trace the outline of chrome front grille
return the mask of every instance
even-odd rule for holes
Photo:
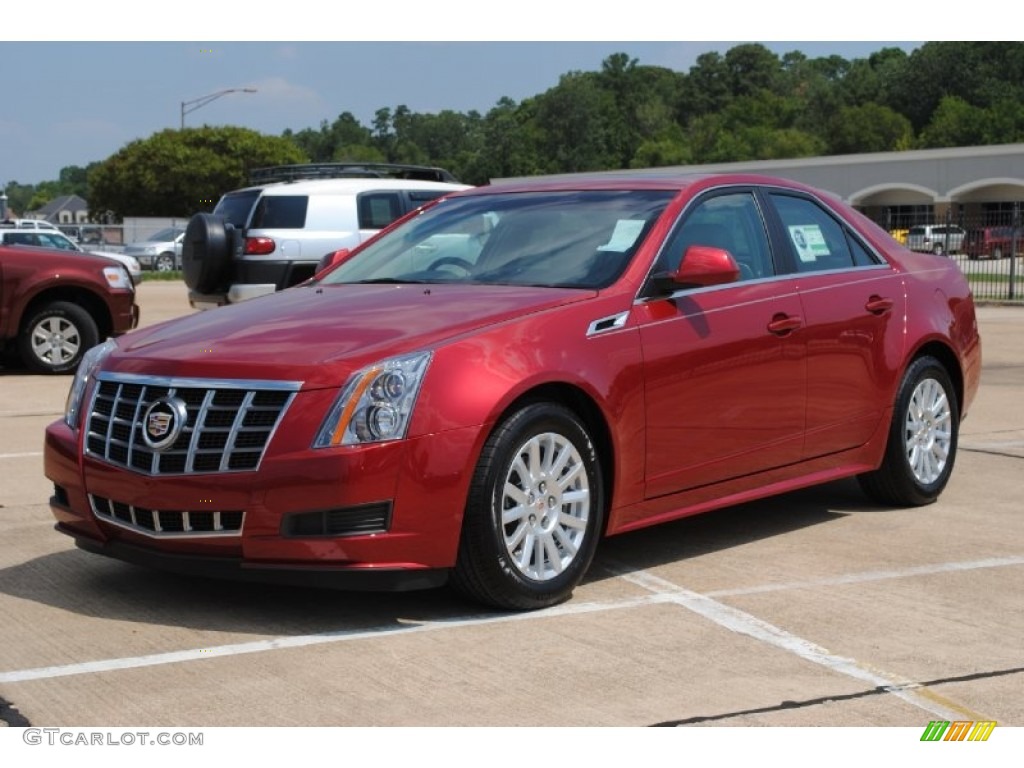
[[[198,511],[154,510],[114,501],[90,494],[89,499],[92,510],[99,519],[151,536],[162,537],[203,537],[240,535],[244,520],[244,511],[220,511],[202,510]]]
[[[300,386],[299,382],[157,378],[137,375],[100,373],[86,420],[85,451],[88,455],[142,474],[158,476],[250,471],[257,469],[273,434]],[[187,417],[179,435],[170,445],[152,449],[143,438],[144,414],[155,401],[170,397],[184,402]]]

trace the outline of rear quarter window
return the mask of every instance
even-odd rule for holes
[[[261,193],[259,189],[226,194],[222,197],[213,210],[214,214],[224,217],[226,221],[238,228],[245,228],[254,204]]]
[[[401,216],[404,210],[398,193],[364,193],[359,196],[358,203],[359,225],[360,229],[383,229]]]
[[[306,217],[309,199],[306,195],[283,196],[273,195],[263,195],[257,203],[249,227],[256,229],[301,229],[305,227]]]

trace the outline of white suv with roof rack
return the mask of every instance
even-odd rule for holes
[[[337,250],[356,246],[403,215],[445,194],[468,188],[443,169],[415,165],[327,163],[257,169],[250,176],[254,185],[224,194],[211,214],[195,214],[186,229],[182,265],[192,307],[203,309],[234,303],[296,285],[312,277],[324,257]]]
[[[57,226],[45,220],[37,219],[7,219],[0,222],[0,226],[21,229],[40,229],[50,231],[55,230],[59,231]]]

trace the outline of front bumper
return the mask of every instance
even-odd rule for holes
[[[56,488],[49,502],[59,531],[75,538],[80,548],[126,561],[173,571],[237,579],[359,589],[412,589],[442,584],[455,560],[478,429],[462,429],[415,439],[358,448],[268,452],[257,471],[157,476],[140,474],[82,454],[79,433],[58,420],[45,430],[44,469]],[[97,499],[135,510],[185,510],[196,516],[215,510],[237,510],[245,513],[241,529],[228,533],[163,533],[122,523],[94,511]],[[386,529],[366,534],[351,530],[339,535],[295,524],[298,515],[305,521],[327,514],[382,504],[390,505]]]
[[[73,537],[77,546],[83,550],[134,564],[183,575],[211,577],[239,581],[282,584],[305,587],[342,589],[356,591],[407,591],[440,587],[448,581],[448,569],[412,569],[353,566],[282,565],[251,563],[242,558],[225,556],[215,557],[158,551],[118,540],[97,541],[58,523],[56,529]]]

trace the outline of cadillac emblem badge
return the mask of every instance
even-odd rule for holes
[[[162,451],[173,445],[185,427],[188,418],[186,404],[181,399],[172,396],[160,398],[154,402],[144,411],[142,421],[142,433],[143,439],[147,446],[155,451]]]

